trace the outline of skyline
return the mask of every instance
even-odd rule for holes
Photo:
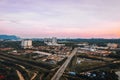
[[[6,34],[15,35],[26,38],[30,38],[35,37],[33,38],[44,37],[49,37],[53,36],[63,38],[69,37],[72,38],[120,38],[120,4],[119,6],[120,2],[119,0],[93,0],[59,0],[61,1],[53,0],[6,0],[0,0],[0,34]]]

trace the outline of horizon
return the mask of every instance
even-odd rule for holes
[[[54,36],[44,37],[22,37],[17,35],[11,34],[13,35],[7,34],[0,34],[1,37],[1,35],[6,36],[15,36],[21,39],[40,39],[49,38],[56,37],[58,39],[120,39],[120,38],[105,38],[99,37],[93,38],[95,37],[88,38],[78,37],[74,38],[70,37],[58,37]]]
[[[95,0],[59,0],[61,1],[51,0],[52,1],[47,0],[41,1],[43,0],[18,0],[20,1],[14,0],[1,0],[0,3],[0,11],[1,9],[0,16],[0,34],[16,35],[21,37],[24,38],[37,38],[54,37],[54,36],[58,38],[83,38],[87,39],[94,38],[115,39],[119,39],[120,37],[120,4],[119,6],[120,2],[119,0],[99,0],[101,1]]]

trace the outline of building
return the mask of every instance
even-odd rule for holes
[[[80,43],[78,44],[77,45],[77,46],[82,47],[89,46],[89,44],[87,43]]]
[[[57,44],[57,38],[56,37],[52,37],[52,42],[53,44]]]
[[[51,53],[44,52],[40,51],[35,51],[32,53],[36,53],[41,55],[45,55],[49,56],[53,54]]]
[[[51,37],[53,38],[46,38],[44,39],[44,43],[50,46],[64,46],[64,44],[58,44],[57,42],[57,38],[55,37]]]
[[[32,40],[28,39],[24,39],[26,40],[22,40],[21,45],[21,47],[25,49],[28,48],[32,48]]]
[[[108,42],[107,47],[112,48],[117,48],[118,46],[118,44],[114,43],[109,43]]]

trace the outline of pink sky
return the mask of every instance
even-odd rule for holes
[[[44,37],[51,37],[53,36],[61,38],[68,38],[66,37],[73,38],[120,38],[120,1],[118,0],[71,0],[45,0],[0,0],[0,34],[9,34],[16,35],[22,37],[37,37],[35,38]]]

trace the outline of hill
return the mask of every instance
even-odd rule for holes
[[[20,38],[20,37],[13,35],[0,35],[0,39],[7,40],[19,40]]]

